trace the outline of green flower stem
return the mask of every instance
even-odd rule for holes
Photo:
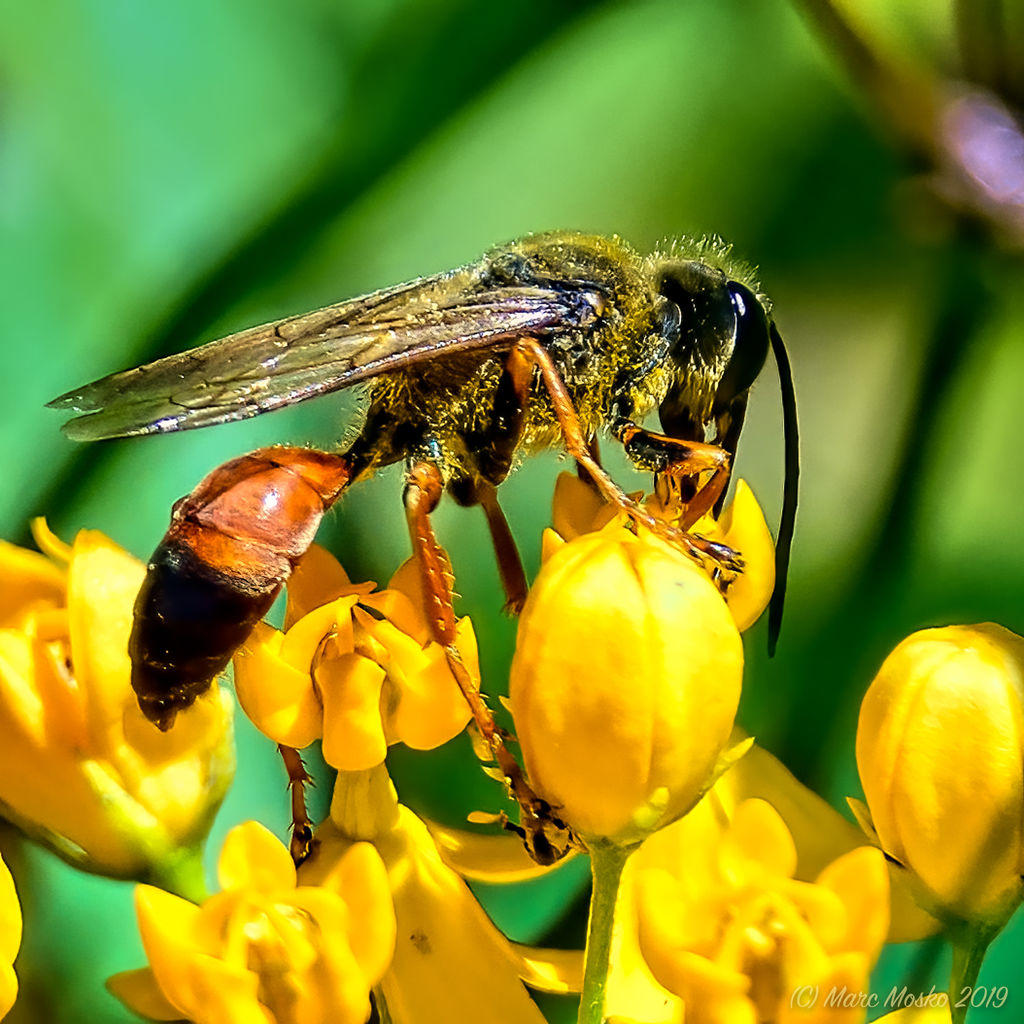
[[[585,966],[578,1020],[578,1024],[601,1024],[604,1018],[605,994],[613,934],[614,916],[617,894],[624,865],[633,848],[625,848],[605,842],[597,842],[589,847],[593,885],[587,932]]]
[[[197,904],[202,903],[209,896],[203,865],[203,848],[201,843],[170,851],[154,863],[145,881],[149,883]]]
[[[974,926],[968,926],[952,935],[953,956],[949,990],[949,996],[952,1024],[964,1024],[985,955],[989,945],[1000,929]]]

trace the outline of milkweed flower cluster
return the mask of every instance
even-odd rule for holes
[[[261,623],[235,659],[235,681],[240,704],[257,727],[276,742],[300,749],[322,737],[325,761],[343,771],[357,771],[382,763],[390,744],[400,741],[415,749],[432,749],[461,733],[471,714],[453,675],[445,649],[432,638],[414,565],[410,562],[396,574],[387,590],[375,592],[373,583],[352,584],[339,563],[322,548],[314,547],[289,585],[285,631]],[[456,645],[472,677],[478,680],[476,639],[469,618],[457,622]]]
[[[97,531],[82,531],[68,547],[38,523],[36,533],[45,555],[0,542],[0,724],[0,797],[7,816],[77,866],[111,876],[142,879],[163,875],[181,863],[181,848],[198,848],[234,775],[233,703],[227,693],[216,686],[195,704],[172,733],[159,733],[142,716],[130,685],[130,665],[127,650],[134,601],[145,571],[142,564]]]
[[[403,566],[384,590],[350,580],[333,557],[315,547],[290,582],[283,628],[261,624],[234,661],[239,701],[260,730],[279,744],[300,748],[322,739],[325,759],[338,770],[330,812],[298,872],[283,845],[254,821],[231,831],[220,854],[220,892],[203,898],[195,881],[166,870],[171,852],[197,848],[231,776],[230,703],[216,686],[166,734],[143,720],[130,689],[127,638],[143,567],[101,535],[85,530],[70,548],[40,529],[45,555],[0,545],[0,671],[1,798],[17,822],[83,868],[158,883],[139,887],[135,903],[148,966],[110,979],[111,991],[149,1018],[218,1022],[366,1021],[373,1011],[393,1024],[430,1024],[471,1016],[478,1024],[543,1024],[526,985],[561,993],[582,990],[580,1020],[669,1024],[864,1021],[864,1005],[794,1006],[794,993],[805,989],[865,992],[883,942],[945,928],[955,945],[954,982],[973,984],[986,945],[1021,901],[1024,832],[1024,640],[995,625],[927,630],[900,643],[869,688],[861,709],[856,751],[866,803],[851,802],[867,839],[734,727],[743,676],[742,632],[761,615],[774,585],[771,538],[754,497],[741,481],[731,507],[698,523],[694,532],[742,554],[742,572],[701,563],[673,532],[676,512],[649,497],[645,511],[668,526],[653,530],[606,505],[585,480],[562,475],[541,569],[521,613],[508,703],[533,796],[591,857],[594,885],[586,954],[514,947],[489,920],[458,871],[489,881],[520,880],[541,869],[504,847],[513,837],[478,837],[430,826],[399,801],[383,763],[391,743],[429,750],[463,731],[470,716],[461,686],[479,686],[476,642],[469,619],[459,620],[454,651],[434,641],[414,566]],[[0,1012],[14,1000],[21,911],[9,877],[0,874]],[[928,1021],[961,1020],[962,1012],[929,1007]]]
[[[776,810],[764,800],[748,800],[739,805],[715,842],[701,847],[696,858],[676,844],[687,835],[685,820],[679,823],[681,836],[671,835],[673,826],[649,840],[636,855],[631,881],[636,888],[640,949],[656,980],[685,1003],[687,1024],[723,1021],[785,1020],[790,1012],[793,992],[815,985],[822,991],[868,992],[870,974],[888,932],[888,877],[882,853],[868,846],[858,847],[826,867],[813,883],[795,880],[797,853],[793,838]],[[858,1006],[839,1012],[823,1000],[815,1006],[804,1007],[800,1019],[810,1023],[861,1019],[864,1011]]]
[[[395,922],[385,868],[372,845],[357,842],[334,862],[316,887],[298,884],[294,865],[285,847],[258,822],[236,827],[226,839],[217,868],[222,890],[198,906],[154,887],[142,886],[135,892],[139,926],[150,967],[110,978],[110,989],[139,1013],[162,1020],[188,1019],[198,1024],[305,1021],[314,1024],[362,1024],[370,1014],[369,994],[390,962],[395,940]]]

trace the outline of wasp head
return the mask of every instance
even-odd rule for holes
[[[792,376],[785,347],[763,301],[751,286],[734,279],[734,275],[700,259],[670,259],[655,265],[654,281],[658,296],[657,313],[663,340],[674,366],[674,382],[658,409],[664,433],[682,440],[711,441],[735,456],[751,387],[763,368],[769,348],[773,350],[781,384],[785,438],[785,478],[782,516],[776,544],[776,583],[769,616],[769,650],[773,652],[781,621],[790,549],[796,512],[799,469],[797,416]],[[724,492],[715,509],[720,510]]]
[[[721,270],[699,260],[663,263],[656,277],[661,325],[676,371],[676,382],[659,408],[663,429],[672,436],[690,440],[712,440],[734,453],[750,387],[764,366],[769,346],[769,320],[763,304],[748,286],[730,278]]]

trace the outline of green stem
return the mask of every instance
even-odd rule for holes
[[[591,866],[593,885],[587,932],[585,966],[578,1020],[578,1024],[602,1024],[605,994],[613,933],[615,904],[623,868],[631,850],[606,843],[595,843],[590,849]]]
[[[964,1024],[973,993],[976,987],[979,974],[988,946],[1000,929],[968,927],[952,938],[953,954],[949,990],[949,996],[952,1024]]]
[[[164,857],[154,863],[146,880],[149,883],[197,904],[201,903],[210,896],[206,884],[203,863],[203,846],[198,844],[171,851]]]

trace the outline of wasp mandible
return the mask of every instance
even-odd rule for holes
[[[218,467],[174,507],[170,528],[152,556],[136,606],[130,646],[133,684],[144,714],[163,730],[209,686],[266,611],[313,539],[322,516],[348,486],[397,461],[406,463],[404,505],[436,639],[450,646],[455,622],[448,571],[428,518],[446,490],[462,505],[480,505],[487,517],[509,606],[518,609],[526,595],[526,579],[495,490],[523,455],[562,445],[606,498],[641,522],[650,517],[609,478],[596,457],[595,438],[605,428],[619,441],[634,464],[683,489],[687,503],[676,536],[695,556],[735,567],[734,554],[687,531],[723,498],[752,386],[772,348],[782,384],[786,462],[785,496],[776,552],[777,580],[770,613],[770,644],[778,634],[796,505],[798,466],[795,398],[788,358],[766,302],[750,274],[719,240],[683,241],[644,257],[617,238],[553,231],[498,246],[472,264],[258,327],[109,376],[60,396],[49,405],[82,413],[63,425],[68,438],[94,440],[185,430],[238,420],[359,384],[365,389],[365,419],[353,443],[340,454],[283,446],[263,448]],[[642,425],[657,411],[661,433]]]

